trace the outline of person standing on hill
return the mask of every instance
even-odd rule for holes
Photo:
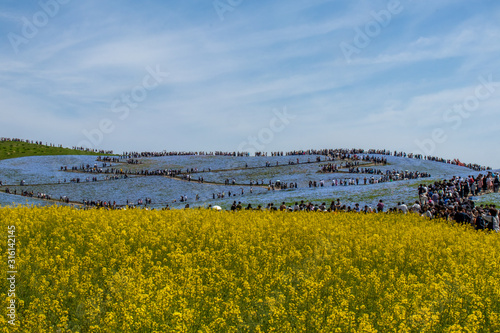
[[[336,210],[340,210],[342,205],[341,204],[340,200],[338,197],[337,200],[335,204],[335,208]]]
[[[454,219],[457,223],[462,224],[470,225],[472,221],[471,217],[467,214],[463,212],[463,210],[462,206],[460,206],[457,208],[457,212],[454,216]]]
[[[408,212],[408,208],[404,202],[398,202],[398,204],[396,208],[401,211],[405,214]]]
[[[420,184],[418,188],[418,192],[419,196],[421,196],[426,193],[426,192],[422,184]]]
[[[499,193],[498,192],[500,185],[500,175],[498,174],[497,174],[494,179],[493,184],[493,190],[495,193]],[[1,181],[0,183],[1,185]]]
[[[419,213],[421,209],[421,205],[420,205],[419,201],[414,201],[416,202],[412,205],[411,210],[411,211],[415,213]]]
[[[433,210],[429,207],[431,206],[429,206],[425,208],[425,213],[421,215],[424,217],[428,217],[426,218],[432,219],[433,217]]]
[[[378,204],[377,205],[377,210],[379,213],[384,211],[384,204],[382,199],[380,199]]]
[[[496,232],[500,232],[499,219],[498,212],[495,208],[491,208],[490,207],[489,212],[487,215],[483,215],[483,218],[486,224],[488,230],[491,230]]]
[[[482,217],[482,212],[477,210],[478,209],[474,209],[472,213],[472,218],[474,222],[473,223],[476,230],[484,230],[486,226],[485,227],[485,222],[483,216]]]
[[[475,181],[473,181],[470,186],[471,190],[471,195],[476,196],[477,194],[477,186]]]
[[[466,180],[463,184],[464,197],[467,198],[468,198],[470,191],[469,183]]]

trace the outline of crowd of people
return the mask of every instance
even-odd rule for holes
[[[22,189],[20,195],[25,197],[32,198],[36,198],[46,200],[53,200],[53,199],[52,195],[46,193],[38,192],[35,195],[35,191],[24,191]],[[69,199],[65,196],[61,196],[59,200],[60,202],[64,202],[69,203]],[[8,194],[17,194],[17,190],[14,190],[12,193],[9,188],[6,188],[5,191]]]
[[[329,163],[321,166],[319,172],[324,173],[333,173],[341,171],[341,169],[348,169],[350,173],[371,173],[369,168],[358,168],[362,166],[361,161],[365,164],[386,165],[388,160],[377,157],[367,157],[369,158],[364,157],[358,160],[356,156],[353,156],[354,160],[352,161],[342,162],[338,164],[336,163]]]
[[[310,149],[308,150],[303,150],[291,151],[284,154],[285,156],[308,155],[319,155],[330,156],[339,158],[339,156],[346,155],[373,154],[391,156],[409,158],[432,161],[462,166],[466,167],[475,171],[484,171],[491,170],[491,167],[482,166],[478,164],[470,163],[463,163],[458,159],[448,159],[432,156],[425,156],[421,154],[418,154],[402,152],[386,150],[378,150],[372,149],[368,150],[360,149],[322,149],[318,150]],[[283,156],[283,152],[276,152],[277,156]]]
[[[207,152],[202,151],[198,152],[192,151],[164,151],[160,152],[123,152],[121,156],[122,159],[130,159],[158,157],[173,156],[216,156],[243,157],[247,157],[251,155],[247,152],[225,152],[221,151]]]
[[[341,159],[353,157],[349,155],[372,154],[401,157],[433,161],[456,165],[464,166],[476,171],[484,171],[491,170],[491,168],[472,163],[463,163],[458,159],[448,159],[432,156],[425,156],[421,154],[408,153],[399,151],[381,150],[369,149],[371,150],[359,149],[310,149],[306,150],[297,150],[286,152],[281,151],[275,152],[256,152],[254,156],[274,156],[272,157],[282,156],[321,155]],[[221,151],[207,152],[202,151],[198,152],[192,151],[164,151],[160,152],[123,152],[120,159],[135,159],[147,157],[178,156],[232,156],[247,157],[251,154],[247,152],[225,152]],[[9,138],[1,137],[0,141],[24,142],[29,143],[43,145],[51,147],[62,147],[62,146],[36,140],[30,140],[15,138]],[[75,146],[71,149],[82,151],[112,155],[114,151],[110,150],[95,149]]]
[[[291,151],[284,153],[285,156],[310,155],[320,155],[338,157],[341,155],[347,155],[351,154],[353,155],[358,154],[362,154],[366,151],[363,149],[310,149],[306,150],[297,150]],[[283,156],[283,152],[276,152],[282,156]]]
[[[109,156],[97,156],[97,158],[96,160],[100,162],[117,163],[118,163],[122,162],[120,158]]]
[[[310,149],[308,150],[298,150],[286,152],[282,151],[272,152],[256,152],[254,155],[258,157],[265,157],[270,156],[274,157],[289,156],[320,155],[328,157],[332,160],[339,159],[351,159],[360,154],[382,155],[409,158],[425,160],[463,166],[476,171],[482,171],[491,170],[491,168],[472,163],[463,163],[458,159],[446,159],[434,156],[426,156],[419,154],[410,153],[386,150],[378,150],[372,149],[368,150],[362,149]],[[209,156],[250,156],[249,152],[170,152],[165,151],[161,152],[124,152],[121,157],[126,158],[156,157],[165,156],[184,156],[188,155]]]
[[[48,194],[44,193],[37,192],[36,194],[32,191],[21,191],[21,196],[28,197],[32,198],[35,197],[39,199],[51,200],[52,198],[52,196]]]
[[[366,204],[363,208],[358,202],[352,206],[341,203],[340,199],[334,200],[328,205],[324,201],[320,204],[316,203],[302,201],[287,205],[284,201],[279,206],[271,202],[266,206],[258,205],[255,207],[250,204],[246,206],[240,201],[234,201],[230,208],[231,211],[248,210],[261,210],[291,212],[305,211],[310,212],[336,212],[369,213],[417,214],[432,219],[443,219],[463,225],[467,225],[478,230],[488,230],[496,232],[500,232],[499,219],[499,212],[494,204],[475,206],[473,201],[467,200],[448,202],[450,199],[446,198],[441,204],[423,203],[417,201],[412,205],[407,205],[403,202],[398,202],[397,205],[386,210],[384,200],[380,200],[374,209]]]
[[[109,150],[90,148],[73,146],[72,149],[85,152],[95,153],[102,154],[111,155],[114,153],[113,150]]]
[[[79,166],[73,166],[69,168],[69,170],[67,166],[61,166],[60,169],[62,171],[68,171],[97,174],[116,175],[131,176],[129,175],[144,176],[165,176],[174,177],[183,174],[182,170],[178,169],[165,169],[149,170],[145,169],[137,170],[126,169],[114,167],[111,165],[107,165],[104,162],[103,166],[99,166],[96,164],[92,165],[88,164],[83,164]]]
[[[253,207],[251,203],[246,206],[240,201],[233,201],[230,210],[235,211],[244,209],[251,210],[290,211],[334,212],[339,211],[365,213],[384,213],[417,214],[432,219],[443,219],[474,228],[478,230],[488,230],[500,233],[499,212],[495,204],[475,206],[474,196],[492,192],[497,193],[500,189],[500,174],[489,172],[485,175],[462,177],[454,177],[449,180],[437,181],[430,185],[420,184],[418,188],[419,199],[413,203],[407,205],[403,200],[393,207],[387,209],[384,202],[381,198],[374,208],[366,205],[362,208],[358,202],[353,205],[342,204],[340,199],[334,200],[328,205],[324,202],[317,204],[303,201],[288,205],[283,201],[280,206],[270,202],[265,207],[260,205]]]
[[[484,194],[490,192],[498,192],[500,185],[500,175],[489,172],[485,175],[463,177],[454,177],[449,180],[439,181],[427,186],[422,183],[418,188],[419,199],[411,208],[417,210],[425,216],[431,218],[443,218],[449,220],[454,220],[460,223],[471,224],[477,229],[488,228],[499,232],[498,219],[498,211],[494,205],[476,207],[473,198],[478,195]]]
[[[489,172],[485,175],[480,174],[476,177],[471,175],[467,177],[455,177],[451,179],[435,183],[429,186],[419,185],[419,198],[435,203],[438,199],[455,198],[466,199],[472,196],[476,196],[482,193],[493,192],[498,193],[500,186],[500,174]]]
[[[368,169],[363,169],[356,168],[348,173],[362,173],[371,175],[373,176],[360,178],[361,177],[335,178],[331,179],[331,186],[342,186],[365,185],[382,183],[403,180],[408,180],[431,177],[431,174],[424,172],[401,170],[386,170],[384,171],[370,168]],[[325,180],[309,180],[309,187],[325,187]]]
[[[111,202],[112,201],[92,200],[83,200],[83,205],[84,209],[93,208],[100,208],[115,209],[119,208],[115,201]]]

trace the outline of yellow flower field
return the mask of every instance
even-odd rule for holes
[[[496,235],[455,226],[443,221],[431,221],[412,215],[255,212],[219,212],[204,210],[147,211],[143,210],[111,211],[96,210],[84,211],[61,207],[39,208],[0,208],[1,240],[3,278],[0,283],[0,294],[3,300],[0,318],[0,332],[500,332],[500,238]],[[8,270],[8,227],[15,225],[16,253],[16,310],[15,327],[8,323],[9,280],[5,279]]]

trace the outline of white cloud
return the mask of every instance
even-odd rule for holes
[[[103,117],[111,119],[118,128],[103,139],[104,148],[127,149],[125,145],[162,147],[164,139],[188,150],[197,150],[198,144],[212,150],[233,147],[266,124],[273,108],[287,107],[299,117],[269,147],[284,145],[283,149],[336,146],[379,146],[398,149],[398,145],[412,149],[415,139],[427,136],[430,129],[443,123],[443,111],[473,92],[478,75],[497,75],[500,30],[492,19],[499,16],[497,6],[486,12],[477,10],[465,19],[448,10],[460,7],[453,1],[430,3],[402,2],[404,11],[348,64],[339,50],[339,43],[352,41],[356,27],[362,27],[372,18],[369,12],[384,9],[388,3],[361,1],[345,4],[320,0],[265,3],[243,2],[221,22],[212,7],[184,4],[182,10],[162,3],[163,11],[150,12],[147,7],[140,7],[140,13],[134,13],[126,2],[118,6],[94,2],[74,3],[48,24],[17,56],[13,52],[0,55],[0,107],[17,112],[6,120],[10,133],[16,133],[16,127],[36,135],[76,142],[83,139],[82,130],[95,128]],[[171,74],[123,121],[110,111],[112,101],[141,83],[147,66],[158,66]],[[500,104],[496,97],[481,104],[478,114],[499,121],[494,111]],[[474,147],[458,138],[446,144]]]

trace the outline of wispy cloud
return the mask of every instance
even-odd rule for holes
[[[79,2],[71,1],[16,54],[12,49],[7,38],[9,32],[21,33],[23,16],[30,18],[41,7],[10,2],[0,5],[0,32],[5,42],[0,47],[0,103],[6,135],[41,138],[71,146],[84,139],[82,132],[96,127],[103,118],[112,120],[117,129],[106,135],[101,145],[118,151],[128,149],[165,149],[174,142],[179,149],[193,150],[236,149],[237,144],[267,124],[273,109],[285,106],[298,117],[269,147],[283,150],[296,148],[379,145],[383,148],[415,150],[414,140],[426,136],[430,128],[442,125],[442,111],[474,90],[478,75],[491,75],[500,82],[499,35],[500,4],[487,0],[479,5],[464,1],[443,1],[431,3],[400,0],[403,10],[348,64],[339,47],[339,43],[352,41],[357,31],[373,19],[372,13],[388,8],[387,1],[334,2],[325,0],[260,3],[244,1],[221,21],[210,2],[168,4],[151,0],[141,3],[126,1],[116,4],[93,1]],[[171,74],[122,120],[112,110],[112,102],[141,83],[147,66],[158,66]],[[463,147],[462,160],[478,156],[469,152],[477,147],[475,140],[456,138],[450,133],[454,139],[439,149],[439,153],[457,152],[449,146]],[[477,115],[498,122],[497,110],[500,102],[496,94],[480,105]],[[485,154],[477,163],[500,165],[500,157]],[[470,125],[470,131],[481,132],[481,121]],[[495,148],[491,141],[480,145],[487,151]]]

